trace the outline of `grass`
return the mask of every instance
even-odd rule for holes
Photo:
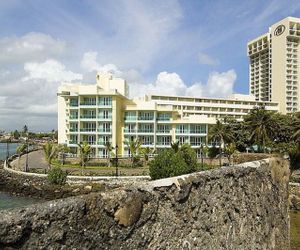
[[[115,166],[107,167],[109,166],[90,166],[82,167],[78,164],[66,164],[62,165],[57,161],[53,161],[52,165],[61,167],[63,169],[69,172],[70,175],[83,175],[81,174],[88,176],[114,176],[116,170]],[[144,167],[138,167],[134,168],[130,166],[128,166],[120,165],[118,168],[118,172],[120,176],[130,176],[145,175],[149,175],[149,170],[148,166]]]

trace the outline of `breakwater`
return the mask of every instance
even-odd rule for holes
[[[288,184],[289,169],[286,163],[278,159],[270,159],[257,162],[247,163],[238,166],[160,180],[101,193],[96,193],[54,201],[32,206],[25,209],[0,212],[0,248],[19,248],[23,249],[46,248],[59,249],[63,248],[82,249],[289,249]]]

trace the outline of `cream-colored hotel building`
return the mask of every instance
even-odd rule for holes
[[[142,98],[129,98],[129,89],[125,80],[115,77],[109,73],[98,73],[96,77],[97,83],[93,85],[71,84],[60,85],[58,92],[58,139],[59,143],[68,145],[76,154],[78,143],[87,142],[91,145],[94,157],[107,157],[105,146],[106,142],[110,142],[114,147],[118,145],[120,155],[127,156],[130,152],[126,145],[126,141],[140,139],[144,147],[149,147],[157,150],[170,147],[171,142],[189,143],[192,147],[199,150],[200,145],[208,144],[208,127],[226,116],[241,120],[255,106],[264,105],[267,110],[278,111],[287,113],[300,110],[299,93],[299,63],[300,19],[288,17],[269,27],[269,32],[247,43],[247,50],[249,58],[249,95],[235,94],[226,99],[196,97],[147,95]]]
[[[250,61],[249,66],[249,74],[250,94],[255,96],[255,100],[260,101],[273,101],[279,103],[280,112],[285,113],[294,112],[300,110],[300,98],[299,94],[300,88],[299,84],[300,74],[299,68],[300,58],[300,49],[299,45],[300,39],[300,18],[288,17],[272,25],[267,33],[258,37],[247,44],[247,48],[248,56]]]
[[[66,84],[59,87],[58,94],[58,133],[59,143],[66,144],[76,153],[78,143],[87,142],[91,145],[94,157],[106,157],[107,153],[105,147],[106,142],[110,142],[114,147],[118,145],[120,155],[127,157],[130,153],[125,142],[139,138],[145,147],[149,147],[157,150],[170,147],[171,142],[189,143],[192,147],[199,150],[200,144],[207,144],[208,125],[215,124],[216,120],[228,116],[241,120],[255,105],[264,104],[268,110],[278,111],[278,104],[273,102],[267,102],[255,101],[253,96],[235,94],[229,99],[199,98],[190,97],[147,95],[142,98],[128,99],[128,87],[126,81],[115,77],[109,73],[97,73],[97,83],[93,85],[73,84]]]

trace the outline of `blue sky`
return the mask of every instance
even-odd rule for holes
[[[95,72],[108,70],[127,80],[130,85],[132,96],[155,93],[203,96],[226,97],[233,92],[248,94],[248,59],[246,55],[246,42],[268,31],[270,25],[288,16],[300,17],[300,0],[271,1],[252,0],[248,1],[223,0],[209,1],[169,1],[117,0],[113,1],[53,0],[49,1],[33,0],[1,0],[0,8],[0,127],[7,130],[20,129],[26,124],[35,131],[57,129],[56,94],[57,88],[62,81],[91,83],[95,82]]]

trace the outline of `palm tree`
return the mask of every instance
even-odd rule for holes
[[[177,142],[172,142],[171,145],[171,147],[174,151],[176,154],[178,152],[180,147],[178,146],[180,146],[179,141],[175,141]]]
[[[226,145],[224,144],[233,140],[232,130],[231,132],[229,125],[228,127],[219,120],[217,120],[216,124],[211,127],[209,131],[209,134],[210,140],[214,140],[214,141],[219,143],[219,161],[220,167],[222,164],[221,160],[223,148]]]
[[[138,156],[140,152],[140,148],[142,144],[142,143],[139,139],[135,139],[135,140],[126,141],[125,144],[126,144],[130,151],[131,156],[130,156],[132,164],[134,162],[134,158]]]
[[[89,160],[89,155],[91,151],[91,149],[90,145],[86,142],[82,143],[84,144],[77,144],[79,149],[80,161],[82,167],[84,168],[86,166],[86,162]]]
[[[65,161],[65,154],[70,152],[70,149],[67,145],[63,144],[59,144],[57,150],[58,154],[59,153],[61,157],[61,164],[64,165]]]
[[[247,128],[250,130],[251,136],[250,134],[250,139],[251,141],[256,143],[261,147],[262,147],[264,154],[266,151],[266,144],[269,140],[270,142],[270,138],[272,135],[272,130],[276,128],[276,123],[273,118],[273,113],[269,111],[266,110],[264,106],[259,106],[261,107],[256,107],[250,111],[250,113],[246,116],[244,120]]]
[[[152,149],[149,147],[144,148],[142,149],[142,153],[144,157],[145,166],[146,164],[147,166],[147,164],[149,160],[149,155],[154,154],[155,150],[156,149]]]
[[[48,170],[52,169],[51,168],[51,163],[54,157],[56,156],[57,150],[58,149],[57,146],[52,143],[48,142],[47,142],[43,145],[43,149],[45,157],[45,158],[48,164]]]
[[[232,142],[232,143],[227,144],[225,147],[225,152],[227,155],[228,161],[230,166],[231,164],[231,159],[232,155],[236,152],[236,147],[235,143]]]
[[[201,156],[200,154],[201,160],[201,165],[202,169],[204,165],[204,155],[206,156],[208,152],[209,148],[208,149],[207,145],[205,145],[201,144],[200,148],[201,152]]]
[[[105,144],[105,148],[107,153],[108,165],[110,168],[111,164],[111,155],[112,151],[114,148],[111,144],[110,142],[106,142]]]

